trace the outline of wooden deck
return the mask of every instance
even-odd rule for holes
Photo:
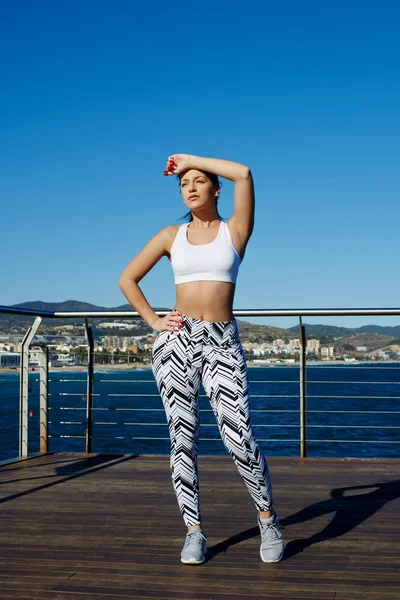
[[[202,566],[181,565],[179,558],[185,532],[169,479],[168,457],[123,457],[72,455],[47,455],[0,468],[0,598],[34,600],[119,600],[134,599],[235,600],[272,598],[283,599],[387,600],[400,598],[400,560],[399,479],[400,461],[370,461],[322,459],[269,459],[276,507],[281,519],[286,547],[283,562],[271,565],[262,563],[259,556],[259,534],[252,502],[230,458],[199,458],[203,524],[208,536],[209,558]]]

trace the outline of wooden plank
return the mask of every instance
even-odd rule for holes
[[[204,565],[190,567],[180,564],[179,556],[185,532],[170,481],[168,457],[111,457],[76,455],[48,455],[0,468],[0,598],[10,600],[104,600],[129,598],[181,598],[197,600],[237,600],[269,598],[296,598],[390,600],[399,598],[400,576],[398,572],[399,540],[398,518],[400,489],[398,474],[399,461],[344,461],[332,459],[269,459],[277,510],[280,515],[286,547],[285,560],[273,565],[262,564],[259,557],[259,532],[251,499],[230,458],[199,458],[199,468],[203,519],[208,536],[209,558]]]

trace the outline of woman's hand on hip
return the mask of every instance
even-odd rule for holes
[[[164,317],[160,317],[152,324],[152,328],[156,331],[160,332],[165,330],[170,331],[179,331],[183,325],[183,321],[181,313],[177,311],[173,311],[169,313]]]

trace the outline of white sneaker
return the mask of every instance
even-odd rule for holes
[[[276,513],[268,519],[262,519],[258,518],[258,522],[260,529],[262,542],[260,548],[260,555],[263,562],[271,563],[280,561],[282,559],[284,552],[284,545],[282,536],[280,529],[279,519]]]
[[[207,550],[206,547],[207,538],[204,532],[199,529],[192,529],[187,533],[185,543],[181,552],[181,562],[185,564],[199,564],[204,562]]]

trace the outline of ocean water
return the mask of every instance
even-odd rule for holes
[[[392,363],[370,364],[360,363],[345,365],[311,365],[307,367],[307,454],[311,457],[400,458],[400,364]],[[165,415],[151,369],[127,371],[95,371],[94,393],[93,452],[116,454],[169,454],[169,438]],[[260,446],[266,456],[299,456],[300,447],[299,416],[299,369],[297,365],[249,368],[252,416],[253,427]],[[71,372],[61,369],[49,375],[49,450],[55,452],[85,452],[86,372]],[[18,453],[19,377],[17,373],[0,373],[0,460],[16,457]],[[201,423],[199,455],[226,455],[209,402],[201,387],[200,396]],[[39,451],[39,372],[29,374],[29,453]]]

